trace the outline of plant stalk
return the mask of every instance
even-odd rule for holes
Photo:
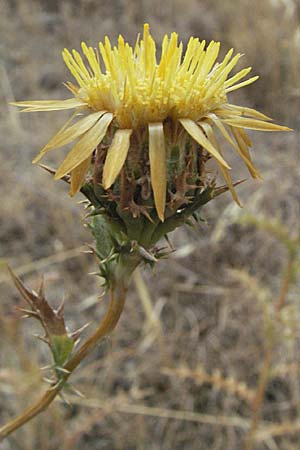
[[[47,408],[59,393],[72,373],[81,362],[99,342],[113,330],[117,324],[124,307],[128,286],[129,276],[126,270],[121,270],[121,273],[117,274],[116,280],[112,285],[110,289],[110,300],[108,309],[102,321],[95,332],[87,339],[73,356],[69,360],[64,366],[65,372],[62,379],[52,386],[32,405],[26,409],[18,416],[0,428],[0,441],[28,422]]]

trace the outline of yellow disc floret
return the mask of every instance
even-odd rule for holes
[[[178,33],[172,33],[170,37],[165,36],[162,43],[162,52],[159,64],[157,62],[155,42],[149,32],[149,25],[145,23],[142,41],[137,40],[134,50],[120,35],[117,47],[112,48],[109,40],[106,36],[104,43],[99,43],[99,49],[104,67],[102,71],[98,52],[82,42],[82,50],[88,63],[87,68],[78,52],[74,50],[70,53],[66,48],[63,52],[63,59],[80,87],[68,84],[73,93],[95,111],[107,110],[115,115],[120,128],[136,128],[152,122],[162,121],[168,117],[175,119],[188,117],[193,120],[200,120],[205,114],[226,102],[226,93],[241,86],[232,86],[248,74],[251,68],[244,69],[237,73],[234,77],[227,79],[228,75],[237,63],[241,55],[237,54],[233,57],[233,49],[229,51],[221,63],[215,63],[219,53],[220,43],[212,41],[205,49],[205,41],[201,41],[197,38],[190,38],[183,58],[183,44],[178,42]],[[255,76],[245,81],[242,85],[250,84],[259,77]]]

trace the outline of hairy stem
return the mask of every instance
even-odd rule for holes
[[[65,382],[76,368],[91,350],[106,336],[114,329],[118,321],[123,310],[128,286],[128,280],[129,276],[125,277],[122,270],[121,273],[117,275],[116,280],[111,287],[110,292],[110,300],[108,309],[102,321],[97,329],[82,345],[64,366],[66,372],[62,380],[57,383],[47,390],[33,405],[29,407],[14,419],[9,422],[0,428],[0,441],[42,412],[49,406],[63,387]]]

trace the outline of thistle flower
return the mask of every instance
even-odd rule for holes
[[[16,103],[27,111],[46,111],[75,109],[75,113],[40,152],[33,162],[37,162],[46,152],[77,141],[55,173],[55,178],[70,181],[70,194],[74,195],[80,190],[86,196],[91,211],[89,225],[97,246],[91,250],[99,259],[99,274],[111,296],[107,312],[94,332],[76,349],[74,344],[82,329],[70,335],[66,329],[61,306],[57,312],[50,308],[41,289],[38,294],[31,293],[13,273],[13,279],[19,291],[31,307],[23,312],[28,316],[37,318],[44,327],[46,339],[53,356],[53,378],[50,388],[32,405],[0,429],[0,440],[7,436],[46,409],[68,384],[69,377],[93,348],[115,328],[122,313],[132,272],[143,262],[152,265],[167,254],[166,249],[156,246],[160,239],[179,226],[191,222],[191,217],[197,218],[198,208],[229,188],[234,199],[239,203],[229,172],[230,168],[217,141],[216,131],[228,142],[244,161],[252,177],[257,178],[259,174],[252,162],[249,150],[251,143],[244,129],[283,131],[290,129],[272,123],[270,118],[250,108],[233,105],[227,102],[227,94],[255,81],[257,76],[242,81],[252,69],[247,68],[229,76],[241,56],[230,50],[221,62],[217,62],[220,44],[213,41],[206,48],[206,42],[190,37],[185,53],[176,33],[164,37],[160,61],[156,60],[156,45],[145,23],[142,41],[138,38],[133,50],[120,35],[117,47],[112,48],[108,37],[99,46],[102,63],[98,51],[82,43],[82,49],[87,65],[77,51],[63,50],[63,59],[78,84],[66,83],[67,88],[73,93],[73,98],[56,101],[28,101]],[[209,178],[206,162],[211,158],[215,158],[228,186],[216,188],[214,180]]]
[[[76,50],[64,50],[62,56],[77,84],[65,83],[75,97],[63,100],[17,102],[26,111],[50,111],[68,109],[75,109],[75,114],[43,148],[33,162],[37,162],[48,151],[77,141],[55,173],[55,180],[71,175],[70,195],[75,195],[85,182],[89,170],[94,174],[94,178],[108,196],[121,204],[121,209],[128,209],[135,218],[141,213],[148,216],[154,208],[160,221],[193,200],[196,191],[203,188],[208,180],[204,165],[211,156],[215,159],[235,201],[239,202],[229,173],[230,169],[217,140],[216,131],[230,144],[243,160],[253,178],[258,178],[259,174],[252,161],[250,153],[251,141],[244,130],[285,131],[290,129],[272,123],[270,118],[253,109],[228,103],[227,94],[252,83],[259,77],[244,78],[250,73],[251,66],[241,70],[234,75],[230,75],[242,55],[229,50],[221,62],[217,62],[220,43],[212,41],[206,47],[206,42],[191,36],[185,52],[176,32],[163,38],[161,56],[158,63],[156,56],[156,45],[149,31],[149,25],[145,23],[142,40],[138,36],[134,49],[119,36],[117,47],[112,48],[108,37],[99,46],[99,51],[82,43],[82,49],[86,62]]]

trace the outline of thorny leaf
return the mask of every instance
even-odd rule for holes
[[[38,319],[42,325],[45,331],[47,338],[49,339],[51,335],[56,335],[58,336],[67,334],[63,313],[63,305],[57,310],[52,309],[48,303],[45,298],[44,289],[44,285],[43,280],[40,286],[38,293],[28,290],[17,275],[16,276],[9,266],[9,271],[13,281],[17,289],[21,295],[31,308],[31,310],[26,310],[27,314]]]
[[[49,346],[53,357],[54,363],[53,367],[58,378],[63,377],[63,366],[68,359],[72,352],[73,348],[81,333],[86,327],[86,326],[72,333],[68,332],[65,323],[63,311],[64,308],[63,301],[57,310],[51,308],[45,297],[43,280],[41,284],[38,292],[31,291],[27,289],[19,277],[8,267],[9,272],[16,287],[23,299],[27,302],[31,309],[24,308],[20,308],[21,311],[25,313],[25,317],[31,317],[37,319],[41,324],[46,335],[38,337]]]

